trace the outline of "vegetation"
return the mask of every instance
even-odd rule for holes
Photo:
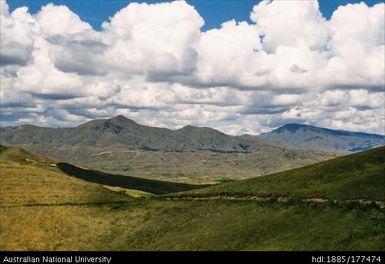
[[[85,180],[89,182],[97,183],[105,185],[123,187],[121,188],[139,190],[150,193],[159,194],[165,194],[175,192],[179,192],[193,189],[202,188],[208,185],[195,185],[179,183],[167,182],[148,179],[145,179],[127,176],[109,174],[93,170],[82,168],[77,167],[67,163],[57,163],[56,166],[62,171],[67,174],[80,179]]]
[[[127,201],[129,197],[119,194],[114,193],[99,185],[87,182],[68,176],[56,168],[51,162],[52,160],[34,156],[23,150],[16,148],[6,148],[2,147],[0,154],[0,207],[8,206],[31,205],[37,205],[44,204],[48,205],[63,204],[84,204],[105,203]]]
[[[349,155],[307,166],[271,175],[258,177],[257,178],[223,184],[187,193],[180,195],[192,195],[203,196],[212,195],[263,196],[316,197],[335,199],[361,199],[385,201],[385,147],[379,147],[371,150]]]
[[[0,173],[0,250],[383,250],[385,246],[385,209],[373,203],[358,203],[354,201],[334,202],[306,202],[300,198],[309,195],[324,195],[337,200],[365,197],[374,201],[383,197],[384,147],[282,173],[179,193],[179,197],[197,195],[202,199],[183,199],[152,195],[151,193],[118,187],[104,186],[70,176],[52,165],[51,160],[37,157],[18,149],[0,147]],[[210,199],[218,192],[246,194],[254,193],[289,195],[290,199],[280,199],[275,196],[269,196],[264,200],[244,199],[235,199],[231,196],[223,199]],[[343,189],[350,185],[350,190]]]
[[[336,154],[298,150],[284,150],[274,153],[263,151],[252,153],[228,153],[228,154],[208,152],[159,152],[121,149],[113,147],[109,148],[81,147],[72,146],[70,147],[54,147],[34,145],[30,145],[27,149],[31,149],[36,153],[46,153],[43,155],[54,156],[59,160],[79,166],[89,168],[107,173],[138,177],[142,178],[193,184],[211,184],[231,180],[245,179],[273,173],[298,167],[333,158]]]
[[[252,201],[168,201],[153,199],[134,199],[129,203],[115,205],[102,205],[5,208],[0,208],[0,249],[5,250],[25,249],[30,250],[198,250],[383,250],[385,246],[385,214],[383,210],[375,209],[368,210],[339,208],[319,205],[315,206],[299,205],[286,206],[275,204],[259,204]]]

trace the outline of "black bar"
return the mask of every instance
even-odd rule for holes
[[[194,252],[186,251],[121,251],[109,251],[87,252],[80,251],[50,252],[4,251],[0,252],[0,263],[104,263],[109,264],[141,262],[153,260],[157,261],[166,261],[169,263],[184,263],[194,261],[213,261],[218,264],[219,260],[224,260],[236,263],[289,263],[324,264],[345,263],[349,264],[368,263],[385,263],[385,251],[286,251],[246,251],[242,252],[222,251],[224,252],[214,251],[210,252],[204,251],[198,251]]]

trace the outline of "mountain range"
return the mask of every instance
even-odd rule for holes
[[[371,134],[359,132],[353,132],[341,130],[335,130],[324,128],[307,125],[291,123],[293,124],[287,124],[270,132],[262,134],[258,137],[268,142],[275,141],[281,141],[302,149],[314,149],[328,151],[357,152],[385,144],[385,136],[376,134]]]
[[[51,128],[26,125],[0,128],[0,140],[1,144],[20,145],[39,145],[60,147],[61,146],[96,147],[103,148],[110,147],[141,150],[146,151],[179,152],[206,151],[224,153],[249,153],[261,151],[267,151],[272,152],[284,149],[307,149],[329,151],[342,151],[355,152],[385,144],[385,136],[380,135],[329,129],[300,124],[288,124],[272,131],[258,136],[247,135],[237,136],[230,136],[209,127],[195,127],[189,125],[176,130],[141,125],[120,115],[109,119],[100,119],[87,122],[79,126],[70,128]]]
[[[148,151],[179,152],[202,151],[208,151],[224,153],[246,153],[264,150],[272,151],[278,147],[273,144],[265,142],[257,137],[234,137],[223,133],[208,127],[202,127],[186,126],[177,130],[172,130],[163,128],[144,126],[122,116],[117,116],[110,119],[103,119],[90,121],[79,126],[71,128],[51,128],[28,125],[0,128],[0,141],[5,144],[19,145],[24,144],[55,146],[66,146],[99,147],[103,148],[108,147],[123,147],[127,149],[134,149]]]
[[[93,120],[76,127],[62,128],[39,127],[32,125],[25,125],[0,128],[0,144],[19,147],[23,148],[36,155],[51,157],[61,161],[87,168],[92,168],[103,172],[150,179],[179,182],[194,184],[206,184],[231,180],[245,179],[300,167],[329,159],[352,152],[384,144],[384,136],[333,130],[296,124],[289,124],[265,134],[258,136],[251,135],[231,136],[211,128],[188,126],[175,130],[141,125],[123,116],[117,116],[110,119],[103,119]]]

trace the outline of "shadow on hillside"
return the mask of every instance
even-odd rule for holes
[[[113,186],[117,186],[123,188],[139,190],[155,194],[165,194],[184,191],[201,188],[209,186],[210,185],[195,185],[189,184],[168,182],[148,179],[139,178],[128,176],[117,175],[105,173],[97,171],[80,168],[70,164],[66,163],[56,163],[57,167],[62,171],[70,176],[90,182],[106,185]]]

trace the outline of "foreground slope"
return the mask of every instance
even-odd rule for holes
[[[257,178],[228,183],[199,190],[191,193],[204,196],[209,195],[228,194],[232,194],[240,196],[254,195],[261,196],[270,196],[315,197],[334,199],[369,199],[385,201],[385,147],[379,147],[367,151],[349,155],[296,169],[291,170],[271,175],[263,176]],[[180,194],[183,195],[191,195],[189,194]]]
[[[0,160],[1,178],[2,184],[0,188],[0,202],[10,201],[14,198],[27,203],[29,201],[39,203],[43,202],[51,203],[84,202],[82,199],[93,193],[96,200],[101,201],[109,201],[117,198],[125,200],[126,196],[116,196],[111,192],[100,186],[102,185],[110,186],[109,189],[114,190],[110,187],[119,187],[125,189],[136,190],[154,194],[164,194],[189,190],[206,186],[208,185],[194,185],[153,180],[104,173],[93,170],[82,168],[66,163],[58,162],[50,158],[36,156],[22,149],[13,147],[7,147],[0,145]]]
[[[104,188],[100,185],[86,182],[69,176],[59,170],[55,166],[54,161],[48,158],[38,157],[18,148],[8,148],[0,145],[0,207],[5,206],[29,205],[29,206],[45,204],[47,205],[70,204],[85,204],[125,201],[129,198],[123,195],[119,195]]]
[[[136,199],[112,192],[99,185],[70,177],[51,165],[51,160],[31,155],[19,149],[3,148],[0,154],[1,178],[7,183],[0,185],[0,250],[383,250],[385,246],[385,209],[372,204],[356,203],[307,203],[297,200],[289,202],[272,200],[232,199],[212,200],[209,194],[201,200],[189,200],[161,197],[153,197]],[[372,152],[354,156],[354,162],[366,164],[360,171],[381,171],[375,168],[383,162],[379,153]],[[381,192],[375,190],[369,178],[353,189],[368,193],[374,191],[376,199]],[[276,192],[291,181],[281,183],[275,179],[274,184]],[[349,174],[350,169],[347,165],[333,175],[338,178],[340,173]],[[240,192],[235,183],[222,185],[229,190]],[[308,179],[315,187],[323,185],[316,177]],[[258,192],[259,185],[252,185],[253,192]],[[294,185],[286,191],[295,192]],[[378,181],[379,189],[384,186]],[[205,189],[211,190],[220,186]],[[341,189],[334,192],[345,192]],[[271,175],[262,178],[275,177]]]
[[[7,250],[383,250],[385,246],[385,211],[380,209],[360,207],[350,208],[319,205],[261,203],[254,201],[213,200],[203,201],[174,201],[156,200],[151,199],[134,199],[128,203],[112,205],[80,205],[0,208],[0,250]]]
[[[261,134],[260,138],[269,142],[274,141],[279,141],[287,143],[303,149],[312,149],[330,151],[352,152],[361,151],[385,144],[385,135],[371,134],[359,132],[354,132],[339,130],[335,130],[324,128],[301,124],[287,124],[267,133]]]

